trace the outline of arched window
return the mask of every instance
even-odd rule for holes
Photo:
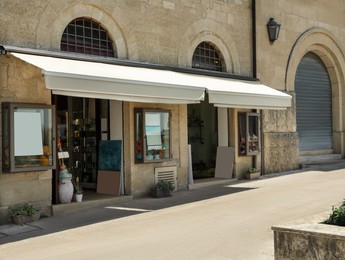
[[[82,17],[73,20],[68,24],[63,33],[61,40],[61,45],[60,47],[62,51],[81,53],[94,55],[101,56],[116,57],[117,55],[116,51],[113,47],[113,43],[109,36],[107,31],[98,23],[91,19]]]
[[[221,53],[217,47],[213,44],[209,42],[201,42],[196,48],[194,52],[192,62],[192,66],[193,68],[224,72],[225,70],[225,64],[224,59]]]

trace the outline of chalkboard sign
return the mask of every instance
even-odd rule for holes
[[[120,140],[101,140],[99,144],[99,167],[98,165],[99,170],[112,171],[121,171],[122,153],[122,141]]]

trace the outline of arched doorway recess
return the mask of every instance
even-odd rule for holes
[[[299,134],[299,147],[300,151],[327,150],[333,150],[332,131],[332,95],[331,84],[327,70],[323,62],[317,55],[312,52],[309,52],[303,57],[298,66],[295,79],[296,105],[296,116],[297,130]]]

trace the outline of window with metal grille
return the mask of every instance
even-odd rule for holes
[[[62,51],[90,54],[92,55],[113,57],[117,57],[116,51],[113,47],[113,43],[109,36],[107,31],[98,23],[90,19],[81,17],[73,20],[68,24],[63,33],[61,40],[61,45],[60,47]]]
[[[194,52],[192,62],[192,66],[193,68],[209,70],[216,71],[225,71],[225,63],[221,53],[216,46],[209,42],[201,42],[196,48]]]

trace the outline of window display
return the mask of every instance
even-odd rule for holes
[[[55,168],[56,163],[55,154],[55,139],[55,106],[35,104],[9,103],[3,103],[3,168],[4,172],[16,172],[33,171],[51,169]]]
[[[238,114],[239,130],[239,155],[256,155],[260,153],[259,127],[259,114],[257,113],[249,113],[241,112]]]
[[[69,158],[64,161],[65,164],[74,175],[78,177],[82,186],[87,189],[96,189],[98,169],[98,145],[100,140],[106,141],[109,137],[109,121],[108,112],[109,108],[107,100],[101,100],[85,98],[58,96],[57,99],[57,119],[58,137],[61,141],[62,152],[68,152]]]
[[[171,155],[170,146],[170,121],[171,115],[169,111],[154,110],[144,109],[135,109],[135,154],[136,162],[152,162],[166,159],[170,159]]]

